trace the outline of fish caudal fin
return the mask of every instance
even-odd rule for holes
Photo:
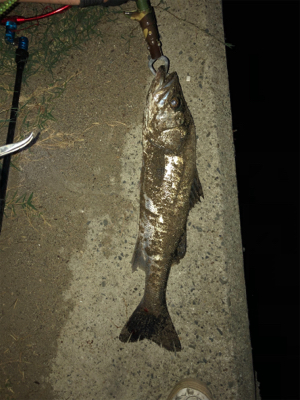
[[[181,346],[180,341],[173,324],[166,305],[163,305],[160,313],[156,316],[143,306],[143,300],[133,313],[121,332],[119,339],[123,342],[135,342],[139,340],[147,339],[152,341],[170,351],[181,351]]]

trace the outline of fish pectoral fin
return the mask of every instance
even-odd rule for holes
[[[149,261],[149,257],[144,250],[139,238],[138,237],[135,248],[131,262],[132,266],[132,270],[133,272],[137,270],[139,268],[144,271],[146,272],[146,268]]]
[[[167,308],[166,304],[162,305],[157,315],[155,315],[148,310],[144,304],[143,299],[135,310],[122,330],[119,337],[120,341],[125,343],[130,342],[135,342],[139,340],[147,339],[152,341],[170,351],[181,351],[181,346],[180,341],[173,324]]]
[[[198,173],[197,169],[195,169],[194,179],[192,183],[191,189],[189,203],[190,201],[190,209],[199,201],[201,201],[200,197],[204,197],[202,188]]]

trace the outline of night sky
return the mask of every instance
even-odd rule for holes
[[[254,365],[260,383],[262,399],[300,400],[299,385],[299,192],[299,9],[299,1],[263,1],[223,0],[224,26],[226,41],[236,46],[226,50],[233,122],[235,150],[244,256],[244,261]]]

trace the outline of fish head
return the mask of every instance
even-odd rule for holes
[[[144,115],[144,123],[147,139],[158,146],[168,149],[172,152],[178,150],[189,132],[189,127],[192,122],[192,117],[188,109],[182,90],[177,73],[175,72],[167,74],[164,66],[161,66],[158,70],[149,90],[147,98],[147,104]]]

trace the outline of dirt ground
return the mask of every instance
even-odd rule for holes
[[[73,50],[55,67],[54,77],[44,72],[33,75],[22,88],[21,103],[36,90],[48,90],[55,81],[65,85],[61,96],[53,101],[53,114],[55,121],[50,121],[33,147],[12,158],[19,170],[11,167],[9,185],[10,194],[17,188],[20,193],[33,193],[33,203],[38,211],[18,209],[15,216],[8,211],[4,221],[0,238],[1,287],[0,364],[0,399],[30,399],[34,400],[69,399],[139,398],[137,389],[135,397],[122,396],[122,388],[131,384],[117,362],[124,348],[118,341],[119,331],[126,320],[128,300],[121,285],[127,274],[131,275],[130,262],[136,238],[139,206],[139,178],[141,163],[141,126],[146,94],[153,77],[147,67],[148,53],[140,28],[131,33],[138,23],[128,20],[121,13],[113,23],[107,18],[100,22],[103,39],[95,38],[85,44],[83,50]],[[180,63],[186,63],[181,69],[181,76],[189,76],[189,63],[197,63],[198,73],[195,84],[198,88],[204,86],[202,55],[192,51],[185,55],[185,42],[172,38],[173,47],[169,52],[164,38],[172,35],[179,21],[160,10],[156,10],[162,38],[164,53],[171,58],[171,71]],[[88,354],[96,365],[103,363],[104,367],[108,356],[107,349],[112,341],[116,342],[118,357],[109,361],[111,377],[120,374],[119,390],[109,390],[109,378],[103,378],[101,385],[106,388],[104,393],[93,391],[98,378],[95,371],[84,365],[78,371],[75,366]],[[143,288],[135,277],[128,285],[128,290],[135,299],[128,313],[134,309]],[[211,332],[207,337],[207,354],[201,354],[201,365],[208,369],[213,338]],[[226,382],[227,399],[234,398],[235,378]],[[98,324],[105,326],[104,346],[98,347]],[[201,216],[197,219],[195,210],[193,228],[198,235],[202,235]],[[159,399],[172,385],[172,379],[168,377],[169,387],[156,392],[148,399]],[[193,40],[212,40],[192,27]],[[208,189],[204,171],[207,165],[203,163],[199,170],[200,178]],[[222,240],[220,233],[212,230],[208,240]],[[225,290],[227,277],[213,279]],[[229,360],[231,353],[223,349],[217,356]],[[71,357],[63,373],[60,368],[63,358]],[[153,379],[154,367],[149,364],[148,380]],[[5,143],[6,131],[1,130],[1,143]],[[230,300],[223,300],[222,310],[230,305]],[[186,15],[182,10],[181,18],[192,17],[190,9]],[[189,94],[187,101],[189,105],[196,98]],[[225,330],[219,325],[217,335],[221,336]],[[83,389],[80,393],[77,387],[79,377]],[[222,26],[215,25],[216,33],[222,32]],[[193,373],[195,367],[182,368]],[[90,311],[92,304],[95,308],[92,319]],[[214,220],[219,224],[218,209]],[[180,12],[179,2],[173,12]],[[209,167],[215,165],[206,157]],[[146,344],[150,350],[157,345]],[[178,325],[179,314],[173,324]],[[140,375],[138,369],[131,374]],[[128,9],[135,5],[131,1]],[[208,295],[217,298],[219,294]],[[76,317],[78,310],[83,313]]]

